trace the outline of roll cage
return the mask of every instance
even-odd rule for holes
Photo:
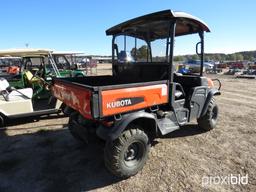
[[[196,52],[200,57],[200,77],[203,73],[204,53],[204,32],[210,32],[210,30],[206,24],[198,18],[186,13],[182,12],[176,12],[169,10],[162,11],[146,15],[132,19],[117,25],[107,30],[105,34],[113,36],[112,41],[112,61],[113,65],[119,64],[118,59],[116,62],[116,57],[118,50],[117,46],[115,43],[115,38],[121,35],[133,37],[135,38],[135,50],[137,50],[136,43],[137,39],[144,40],[148,46],[147,63],[152,61],[152,55],[151,42],[158,39],[166,39],[166,47],[165,62],[168,66],[168,80],[173,81],[173,57],[174,41],[175,37],[180,36],[199,33],[200,41],[196,45]],[[126,45],[126,37],[124,42]]]

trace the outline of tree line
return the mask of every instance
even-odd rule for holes
[[[245,60],[253,62],[255,62],[256,58],[256,51],[245,51],[243,52],[238,52],[230,54],[216,53],[205,54],[205,61],[222,61],[220,62],[227,61],[240,61]],[[182,55],[176,56],[174,57],[174,61],[183,61],[192,59],[193,60],[198,60],[199,58],[199,56],[195,54],[193,55]]]
[[[205,61],[218,61],[222,62],[229,61],[240,61],[244,60],[254,62],[256,62],[256,51],[245,51],[241,52],[238,52],[230,54],[216,53],[205,53]],[[131,51],[131,56],[135,57],[138,59],[147,59],[148,49],[146,45],[144,45],[139,48],[135,49],[134,47]],[[198,60],[200,59],[198,55],[194,54],[195,55],[184,55],[174,56],[174,61],[181,62],[179,61],[194,60]],[[154,59],[156,59],[160,60],[164,58],[162,57],[158,57]]]

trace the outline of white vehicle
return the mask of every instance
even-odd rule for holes
[[[7,119],[12,119],[20,117],[25,117],[38,116],[50,114],[55,113],[60,113],[64,107],[63,103],[52,96],[50,89],[52,77],[60,77],[61,74],[52,56],[52,50],[34,49],[15,49],[13,50],[6,50],[0,51],[0,56],[4,57],[5,56],[19,57],[22,58],[22,65],[19,76],[18,74],[17,78],[8,78],[8,82],[2,75],[2,79],[0,76],[0,126],[3,126]]]
[[[33,98],[33,89],[31,88],[16,89],[9,86],[9,84],[7,80],[3,78],[0,78],[0,126],[4,125],[6,120],[9,119],[13,119],[21,117],[25,117],[38,116],[55,113],[60,113],[62,109],[62,102],[58,100],[52,96],[47,99],[45,99],[41,100],[37,98]],[[32,77],[34,78],[38,78],[38,81],[42,81],[40,82],[46,85],[43,86],[48,86],[47,82],[46,82],[41,78],[36,77]]]

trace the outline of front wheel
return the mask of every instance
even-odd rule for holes
[[[209,104],[206,112],[205,115],[204,115],[197,119],[197,120],[199,127],[207,131],[211,130],[216,127],[218,116],[218,107],[216,103],[214,98],[212,98]]]
[[[113,174],[117,176],[122,178],[126,178],[136,174],[142,169],[148,157],[149,149],[150,149],[150,145],[148,137],[142,129],[138,126],[130,125],[127,130],[124,131],[116,140],[107,142],[105,148],[104,158],[107,169]]]

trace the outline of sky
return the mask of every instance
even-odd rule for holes
[[[105,30],[121,22],[146,14],[167,9],[186,12],[195,16],[207,23],[212,32],[205,35],[205,52],[210,53],[230,53],[242,51],[256,50],[256,0],[195,0],[191,1],[187,0],[130,0],[126,1],[118,0],[38,0],[2,0],[0,10],[1,15],[0,20],[1,25],[0,36],[0,49],[19,48],[25,48],[27,43],[29,48],[48,48],[60,51],[78,51],[86,54],[103,55],[111,55],[111,37],[105,35]],[[176,55],[183,54],[195,54],[195,46],[192,42],[193,37],[187,37],[183,40],[177,40],[178,44],[175,51]]]

